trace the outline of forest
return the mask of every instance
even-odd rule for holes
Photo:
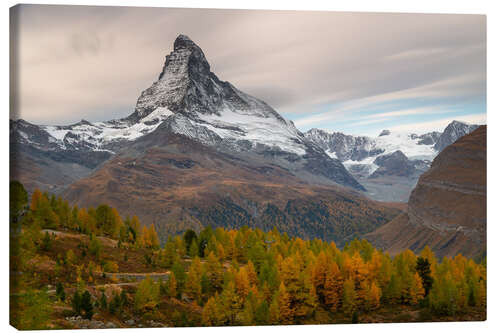
[[[237,230],[207,227],[200,230],[187,230],[182,234],[170,235],[164,243],[160,242],[154,225],[144,226],[136,216],[121,217],[117,210],[103,203],[95,208],[73,207],[63,198],[36,190],[29,196],[21,183],[14,181],[10,183],[10,292],[11,324],[20,329],[95,328],[116,327],[273,325],[427,321],[486,320],[486,260],[476,262],[461,255],[438,259],[428,246],[420,254],[407,250],[393,257],[375,248],[368,241],[355,239],[340,249],[335,243],[315,239],[305,240],[272,230],[263,230],[244,227]]]

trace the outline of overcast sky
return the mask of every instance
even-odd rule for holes
[[[19,17],[15,42],[19,62],[15,66],[18,71],[17,93],[21,118],[39,124],[69,124],[80,120],[99,121],[123,117],[132,113],[138,96],[158,78],[166,55],[171,52],[176,35],[186,34],[202,48],[213,72],[222,80],[230,82],[240,89],[265,101],[304,131],[313,127],[354,134],[376,135],[383,129],[406,130],[418,133],[441,129],[453,119],[476,123],[486,123],[486,17],[479,15],[454,15],[276,11],[63,6],[25,5],[17,8]]]

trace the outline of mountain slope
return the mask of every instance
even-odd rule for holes
[[[116,207],[125,214],[137,214],[144,223],[156,225],[162,239],[168,234],[184,232],[187,228],[199,230],[204,226],[239,228],[245,225],[269,230],[275,227],[294,236],[317,237],[342,243],[351,237],[361,235],[373,230],[397,215],[401,211],[366,199],[353,191],[334,186],[311,185],[303,181],[288,170],[277,165],[270,164],[264,159],[244,160],[202,144],[184,136],[161,132],[162,128],[136,141],[126,152],[122,152],[106,163],[90,176],[72,184],[64,195],[80,206],[96,205],[100,202],[105,202]]]
[[[454,255],[461,253],[469,257],[481,257],[485,255],[486,247],[486,126],[483,125],[444,149],[434,160],[430,169],[421,176],[416,187],[412,192],[408,205],[408,212],[366,236],[367,239],[394,254],[408,248],[419,252],[425,245],[429,245],[440,257]]]

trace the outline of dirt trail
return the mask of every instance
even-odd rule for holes
[[[47,233],[66,238],[72,238],[79,239],[86,238],[90,237],[88,235],[75,233],[61,231],[49,229],[44,229],[40,231],[44,234],[47,232]],[[117,246],[118,242],[117,240],[111,239],[106,237],[98,236],[97,235],[97,239],[99,239],[102,243],[106,245]]]

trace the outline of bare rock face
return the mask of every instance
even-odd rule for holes
[[[458,139],[476,129],[479,125],[471,125],[458,121],[453,121],[446,127],[444,131],[439,137],[436,141],[434,148],[435,150],[440,152],[449,145],[453,143]]]
[[[486,249],[486,126],[483,125],[444,149],[434,160],[430,169],[420,177],[416,187],[412,192],[408,204],[408,212],[369,234],[366,238],[392,253],[396,253],[406,248],[419,251],[428,244],[440,257],[451,256],[461,253],[469,257],[479,258],[485,255]]]
[[[129,119],[137,120],[145,117],[159,107],[167,108],[174,113],[179,113],[196,118],[197,114],[218,114],[226,108],[243,112],[256,113],[260,116],[278,118],[284,125],[286,121],[274,110],[264,102],[242,92],[229,83],[221,81],[215,74],[210,71],[210,67],[201,48],[185,35],[179,35],[174,43],[174,50],[167,56],[158,80],[150,87],[143,91],[137,102],[136,109]]]
[[[384,149],[377,147],[373,139],[365,136],[358,136],[348,135],[338,132],[329,133],[320,129],[314,128],[304,133],[307,138],[318,145],[324,150],[333,154],[341,161],[343,162],[347,160],[359,161],[371,156],[375,156],[384,152]]]
[[[370,175],[373,179],[382,175],[391,175],[404,176],[408,177],[416,171],[416,169],[412,162],[399,150],[395,152],[387,155],[382,155],[377,157],[374,162],[379,167],[375,172]]]

